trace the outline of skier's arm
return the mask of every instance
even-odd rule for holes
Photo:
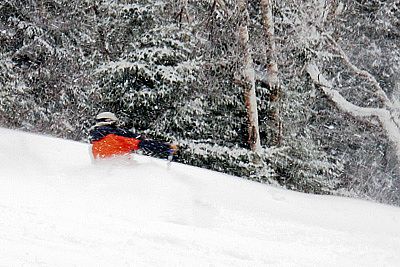
[[[166,157],[170,155],[175,153],[177,149],[177,147],[170,144],[153,140],[148,140],[144,139],[146,140],[141,140],[139,144],[139,148],[145,152],[150,154],[160,156],[164,156]]]

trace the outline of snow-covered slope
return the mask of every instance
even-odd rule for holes
[[[115,160],[92,163],[88,153],[89,146],[85,144],[8,130],[0,128],[0,266],[400,266],[400,208],[337,197],[308,195],[266,186],[235,177],[175,163],[168,169],[166,161],[137,155],[130,161]]]

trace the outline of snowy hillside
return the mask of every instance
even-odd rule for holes
[[[274,188],[226,175],[175,163],[168,169],[165,161],[136,155],[130,162],[114,161],[92,163],[88,154],[88,145],[80,143],[0,129],[0,266],[398,266],[400,262],[400,208],[337,197],[308,195]]]

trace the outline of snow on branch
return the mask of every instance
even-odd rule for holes
[[[377,118],[383,128],[386,132],[389,139],[396,147],[396,153],[399,161],[400,159],[400,130],[398,126],[394,120],[392,115],[390,111],[384,108],[370,108],[362,107],[355,105],[347,100],[337,91],[332,88],[332,84],[325,78],[314,63],[307,64],[306,70],[309,75],[314,83],[319,86],[324,93],[330,100],[334,102],[339,109],[355,117],[366,119],[369,118]]]
[[[389,107],[393,106],[390,100],[387,95],[382,88],[379,83],[374,76],[369,73],[368,71],[360,69],[360,68],[353,64],[347,55],[337,42],[328,34],[324,34],[325,37],[330,41],[333,46],[334,49],[338,52],[340,56],[348,67],[356,74],[364,78],[369,82],[372,84],[375,89],[375,92],[380,99]]]
[[[360,107],[355,105],[348,101],[337,91],[332,89],[332,85],[320,72],[318,68],[314,63],[310,63],[306,69],[314,83],[320,86],[324,93],[336,104],[339,109],[356,117],[362,117],[381,116],[378,114],[382,113],[382,110],[377,108],[370,108]]]
[[[400,119],[399,106],[391,100],[389,98],[386,93],[380,85],[379,83],[373,75],[367,71],[361,69],[352,63],[350,59],[338,43],[329,35],[329,34],[325,33],[323,34],[332,45],[334,50],[338,52],[340,57],[342,58],[344,62],[355,74],[360,76],[367,80],[375,89],[374,93],[383,103],[390,115],[390,120],[394,122],[399,130],[400,128]]]

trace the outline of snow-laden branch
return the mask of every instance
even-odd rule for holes
[[[332,45],[333,49],[337,51],[344,62],[355,74],[365,79],[373,86],[375,90],[374,92],[377,97],[382,101],[384,105],[387,109],[390,114],[391,118],[390,118],[396,125],[400,130],[400,113],[399,108],[387,95],[379,83],[373,75],[367,71],[361,69],[352,63],[350,59],[338,43],[329,35],[329,34],[325,33],[323,34]]]
[[[317,84],[328,98],[335,103],[338,108],[354,117],[365,119],[372,118],[376,118],[381,124],[384,130],[386,131],[388,139],[395,145],[396,151],[396,155],[400,161],[400,130],[398,126],[393,119],[390,110],[383,108],[371,108],[361,107],[353,104],[344,98],[338,91],[334,90],[332,85],[321,73],[318,68],[314,63],[309,63],[306,69],[311,78],[315,84]]]
[[[391,108],[393,108],[392,102],[390,100],[385,92],[382,88],[379,83],[374,76],[369,73],[368,71],[360,69],[360,68],[353,64],[347,55],[337,42],[328,34],[324,34],[324,35],[332,44],[334,49],[338,52],[340,56],[348,67],[356,74],[364,78],[369,82],[370,82],[375,89],[375,94],[383,101],[385,105]]]

